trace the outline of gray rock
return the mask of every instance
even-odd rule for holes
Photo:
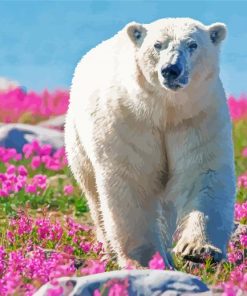
[[[64,145],[64,137],[63,132],[39,126],[33,125],[14,123],[10,124],[5,124],[0,126],[0,146],[3,146],[7,148],[14,148],[20,153],[24,144],[32,142],[32,140],[36,139],[42,144],[50,144],[54,149],[58,149]]]
[[[65,119],[65,115],[61,115],[47,120],[45,121],[39,122],[38,125],[44,127],[57,129],[62,130],[64,129]]]
[[[63,296],[67,295],[82,296],[92,296],[94,291],[95,290],[100,288],[102,284],[103,284],[110,280],[114,279],[123,280],[128,277],[129,281],[128,294],[131,296],[174,296],[185,295],[190,296],[194,295],[209,296],[213,294],[206,285],[196,277],[188,274],[176,271],[145,270],[123,270],[119,271],[115,271],[92,275],[81,277],[59,278],[59,286],[63,287]],[[49,283],[39,289],[34,295],[37,296],[47,296],[47,289],[59,287],[57,286],[53,286]]]

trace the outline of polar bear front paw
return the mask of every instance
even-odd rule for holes
[[[211,258],[214,262],[218,262],[222,260],[223,256],[222,251],[218,248],[208,243],[194,240],[194,241],[185,240],[181,239],[177,244],[173,251],[176,255],[182,257],[183,259],[199,263],[205,262],[206,259]]]

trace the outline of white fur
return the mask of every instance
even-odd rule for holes
[[[167,253],[172,244],[172,235],[178,240],[175,252],[184,255],[185,249],[197,250],[203,247],[207,250],[218,250],[225,254],[226,246],[233,224],[233,210],[235,189],[233,152],[230,120],[224,91],[219,76],[218,64],[219,46],[212,43],[209,34],[211,29],[193,19],[163,19],[147,25],[140,26],[145,32],[144,38],[137,43],[129,36],[136,23],[128,25],[116,35],[100,44],[84,56],[76,68],[71,89],[70,104],[66,120],[65,133],[66,149],[71,170],[87,197],[92,216],[97,228],[97,237],[117,253],[119,265],[124,266],[129,258],[136,260],[142,265],[146,265],[152,254],[156,251],[160,252],[168,265]],[[186,66],[189,72],[189,84],[175,92],[163,87],[159,71],[161,66],[176,54],[176,50],[181,50],[186,58]],[[190,37],[198,42],[197,52],[190,56],[186,50],[186,41]],[[167,48],[158,54],[154,49],[152,44],[158,39],[167,44]]]

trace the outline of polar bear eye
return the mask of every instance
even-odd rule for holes
[[[190,52],[192,52],[197,49],[198,46],[196,42],[194,41],[190,42],[188,45],[188,49],[189,47]]]
[[[157,42],[154,44],[154,48],[158,50],[161,50],[162,48],[162,43],[161,42]]]

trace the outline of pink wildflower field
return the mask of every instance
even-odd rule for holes
[[[49,296],[62,295],[63,290],[57,283],[56,279],[62,276],[81,276],[119,269],[112,255],[105,252],[101,243],[95,240],[95,230],[90,218],[86,202],[68,168],[64,148],[53,151],[51,145],[42,145],[35,140],[29,144],[24,145],[21,153],[17,153],[16,149],[0,147],[0,295],[31,295],[46,282],[51,281],[54,288],[50,289]],[[229,243],[227,260],[215,265],[209,257],[205,264],[200,263],[188,265],[179,258],[175,258],[176,269],[196,275],[212,288],[221,291],[222,295],[234,296],[238,293],[247,293],[247,225],[247,174],[247,96],[243,95],[239,98],[230,95],[228,102],[229,110],[232,118],[237,184],[238,188],[235,209],[235,219],[241,231]],[[22,122],[35,124],[40,121],[66,113],[68,105],[68,92],[60,90],[53,92],[45,91],[41,94],[24,91],[21,87],[8,92],[0,93],[0,122]],[[128,279],[121,281],[110,281],[101,288],[94,291],[94,296],[105,295],[128,295]],[[166,267],[161,256],[157,252],[149,263],[149,268],[164,270]],[[127,268],[135,268],[130,264]]]
[[[45,90],[39,94],[33,91],[27,91],[23,88],[17,88],[4,92],[0,93],[0,122],[24,122],[35,123],[38,121],[49,118],[49,117],[63,114],[66,112],[68,105],[68,100],[69,96],[68,91],[64,90],[59,90],[52,92]]]

